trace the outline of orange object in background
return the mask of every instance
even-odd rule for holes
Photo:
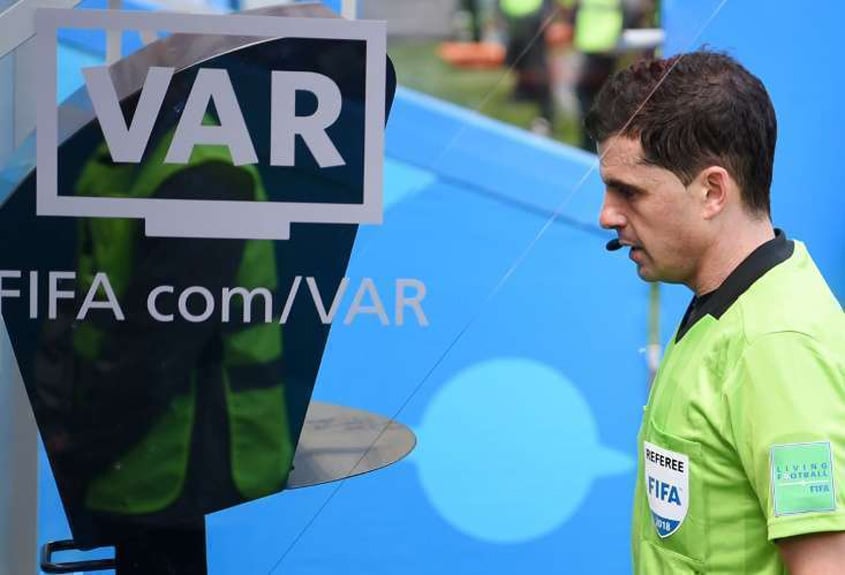
[[[505,58],[505,49],[502,45],[492,42],[443,42],[438,49],[438,56],[444,61],[456,67],[469,68],[496,68],[503,65]]]

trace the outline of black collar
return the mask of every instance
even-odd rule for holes
[[[774,239],[768,241],[757,248],[738,266],[731,273],[717,289],[701,296],[694,296],[688,307],[677,333],[676,344],[685,335],[697,321],[706,315],[710,315],[718,320],[743,293],[758,279],[771,269],[791,257],[794,251],[794,242],[788,239],[782,230],[776,229]]]

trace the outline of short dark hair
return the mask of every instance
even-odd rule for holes
[[[700,171],[710,165],[720,165],[728,171],[741,188],[742,200],[751,213],[770,214],[769,190],[771,185],[777,130],[775,112],[768,94],[761,81],[728,55],[709,51],[699,51],[662,59],[640,61],[618,72],[603,86],[585,119],[586,132],[599,143],[615,135],[639,138],[646,162],[669,169],[687,186]]]

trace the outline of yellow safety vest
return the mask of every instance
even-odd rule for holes
[[[256,374],[256,367],[282,361],[282,327],[272,322],[240,326],[222,334],[222,370],[229,430],[231,474],[234,485],[244,499],[250,500],[281,490],[290,472],[293,456],[282,378],[269,381],[254,381],[237,375],[239,368]],[[191,377],[190,392],[175,395],[144,438],[88,484],[85,500],[87,509],[126,515],[148,514],[164,510],[181,496],[187,478],[197,394],[196,372]],[[149,160],[140,166],[111,163],[105,143],[85,166],[76,188],[79,195],[136,198],[150,198],[168,177],[189,166],[195,167],[209,161],[232,163],[227,148],[219,146],[196,146],[188,165],[165,164],[163,160],[172,139],[172,131],[154,150]],[[138,220],[118,218],[91,218],[82,221],[80,238],[88,236],[90,245],[86,247],[80,242],[77,279],[83,294],[90,287],[97,272],[106,272],[118,300],[132,282],[134,242],[142,222]],[[259,287],[275,289],[277,281],[273,243],[266,240],[246,241],[235,280],[236,285],[250,290]],[[81,322],[73,333],[73,346],[79,361],[96,361],[106,335],[90,322]],[[253,177],[256,202],[267,199],[256,170],[243,166]],[[262,377],[272,377],[276,371],[268,369]]]
[[[543,7],[543,0],[500,0],[500,8],[505,15],[512,18],[521,18],[538,12]]]
[[[605,53],[612,51],[618,43],[623,30],[624,20],[624,14],[621,0],[580,0],[576,14],[573,44],[577,51],[588,54]],[[571,5],[572,1],[566,2]]]

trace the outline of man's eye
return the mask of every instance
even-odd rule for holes
[[[636,190],[623,186],[619,186],[621,187],[617,187],[617,191],[623,198],[630,199],[636,195]]]

